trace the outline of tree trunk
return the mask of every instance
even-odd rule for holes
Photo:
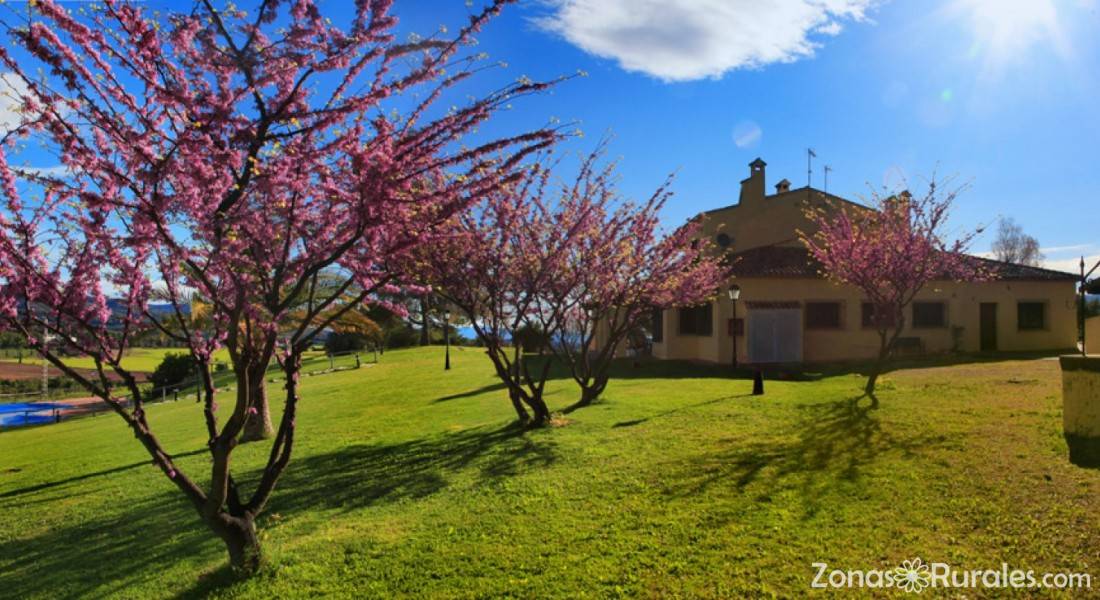
[[[601,393],[600,389],[595,386],[584,386],[581,391],[581,397],[576,404],[576,406],[581,407],[588,406],[598,399]]]
[[[512,404],[517,414],[517,418],[521,425],[529,422],[531,418],[520,399],[519,393],[515,390],[510,390],[509,393]]]
[[[578,409],[592,405],[600,396],[603,390],[606,386],[606,382],[602,383],[594,383],[586,384],[580,384],[581,390],[581,395],[579,400],[567,408],[564,412],[570,413]]]
[[[218,517],[212,528],[224,542],[230,557],[230,563],[233,569],[246,576],[254,574],[261,566],[263,557],[255,525],[254,519],[249,516],[234,517],[224,514]]]
[[[272,437],[274,433],[266,390],[266,373],[268,364],[252,368],[248,376],[250,380],[248,384],[249,394],[249,405],[257,410],[255,414],[250,414],[245,424],[240,438],[240,442],[247,442],[263,440]]]
[[[879,407],[879,402],[877,397],[875,394],[875,388],[877,380],[882,370],[882,361],[881,359],[875,362],[869,375],[864,391],[866,396],[870,397],[871,403],[871,408],[876,409]]]
[[[430,333],[429,320],[430,305],[426,295],[420,300],[421,319],[420,345],[425,346],[430,345],[431,341]]]
[[[547,405],[540,395],[530,397],[527,401],[528,406],[531,408],[534,415],[531,425],[537,427],[545,425],[549,423],[551,416]]]
[[[883,371],[892,352],[892,347],[898,338],[904,326],[904,318],[897,314],[894,319],[897,324],[891,335],[890,331],[881,328],[878,332],[880,339],[880,347],[878,355],[871,368],[864,391],[871,401],[871,408],[875,409],[879,407],[879,402],[875,392],[875,387],[879,376]]]
[[[872,369],[872,370],[869,374],[867,382],[865,386],[865,393],[869,395],[873,394],[875,390],[875,386],[880,372],[880,367],[876,364]]]

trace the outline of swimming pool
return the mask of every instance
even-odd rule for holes
[[[51,403],[20,402],[0,404],[0,427],[40,424],[55,422],[57,420],[56,411],[67,408],[67,405]]]

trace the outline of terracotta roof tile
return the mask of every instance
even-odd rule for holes
[[[820,265],[805,248],[789,246],[764,246],[726,255],[726,262],[731,265],[732,272],[735,277],[792,278],[819,278]],[[968,257],[992,273],[996,280],[1065,281],[1076,281],[1078,276],[1070,273],[1042,268],[1003,262],[975,256]]]

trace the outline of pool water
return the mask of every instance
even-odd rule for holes
[[[13,403],[0,404],[0,427],[50,423],[56,420],[54,411],[68,407],[66,405],[50,403],[19,402]]]

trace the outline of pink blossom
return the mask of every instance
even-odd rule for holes
[[[887,197],[874,197],[874,208],[854,208],[826,203],[808,208],[807,213],[817,232],[801,232],[801,239],[821,267],[822,273],[831,280],[858,288],[872,306],[872,322],[879,335],[879,370],[905,326],[904,309],[928,283],[936,280],[977,281],[988,277],[977,261],[964,253],[978,232],[964,232],[954,240],[947,239],[945,231],[951,206],[959,191],[942,192],[933,180],[924,196],[916,197],[907,192]],[[873,371],[866,388],[869,395],[873,392],[878,371]]]
[[[39,0],[29,27],[7,30],[10,43],[0,47],[0,69],[23,84],[22,120],[4,139],[49,148],[67,168],[67,176],[39,175],[27,184],[42,192],[26,203],[7,158],[15,143],[0,150],[0,330],[16,332],[60,362],[77,355],[91,357],[105,376],[85,379],[89,392],[106,399],[156,457],[165,455],[145,418],[142,390],[124,404],[103,381],[133,378],[123,361],[126,350],[150,331],[169,336],[188,351],[205,385],[209,385],[216,350],[230,350],[236,390],[246,389],[278,359],[291,383],[299,378],[301,354],[321,332],[349,311],[377,303],[422,282],[391,269],[431,239],[438,226],[519,180],[525,158],[556,143],[561,134],[550,127],[488,139],[478,130],[505,104],[543,89],[544,83],[513,84],[444,112],[433,106],[478,68],[476,56],[463,56],[477,31],[510,0],[493,0],[453,36],[412,45],[396,42],[389,0],[357,1],[344,27],[327,22],[314,0],[265,3],[259,16],[201,5],[161,17],[139,2],[111,1],[108,9],[75,15],[55,0]],[[214,402],[202,418],[217,457],[212,490],[232,487],[228,456],[245,427],[267,419],[213,418]],[[282,427],[254,501],[262,507],[290,456],[289,428]],[[232,414],[263,415],[267,401],[239,396]],[[289,384],[282,418],[293,423],[298,386]],[[189,482],[179,487],[192,501],[203,502],[209,492]],[[44,329],[53,337],[50,347],[39,342]],[[406,107],[405,114],[391,117],[393,107]],[[17,58],[6,47],[21,46]]]

